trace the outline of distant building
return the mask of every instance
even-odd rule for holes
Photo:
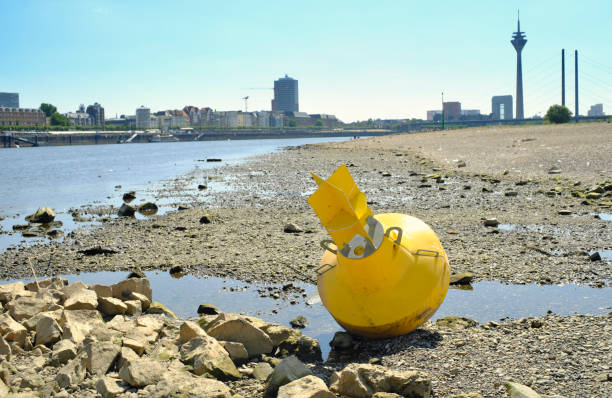
[[[445,120],[447,120],[458,119],[461,115],[461,103],[459,102],[444,102],[443,105],[444,116]]]
[[[335,115],[323,114],[311,114],[310,117],[312,120],[314,126],[319,126],[323,127],[332,128],[337,126],[342,123],[337,119]]]
[[[104,126],[105,124],[105,117],[104,108],[97,102],[92,105],[89,105],[86,110],[86,113],[92,118],[92,122],[94,126]]]
[[[254,112],[252,113],[253,117],[253,125],[257,127],[270,127],[271,125],[271,120],[272,112],[266,111],[257,111],[259,112]]]
[[[604,116],[605,114],[603,110],[603,104],[599,103],[601,104],[596,104],[591,106],[589,111],[588,112],[588,116]]]
[[[440,115],[442,114],[442,110],[430,110],[428,111],[427,112],[427,120],[430,121],[434,121],[436,115]]]
[[[151,115],[150,108],[147,108],[142,105],[142,106],[136,109],[136,115],[135,113],[136,118],[135,123],[136,121],[136,128],[151,128]]]
[[[190,119],[187,113],[183,110],[169,110],[163,111],[156,112],[154,116],[157,118],[157,123],[152,121],[150,127],[158,127],[163,129],[176,128],[181,128],[186,127],[190,125]]]
[[[466,110],[461,110],[461,115],[467,117],[471,117],[480,116],[480,110],[474,109],[472,110],[468,109],[464,109]]]
[[[237,123],[238,127],[252,127],[253,125],[253,118],[251,113],[245,112],[239,112],[237,116]]]
[[[18,108],[10,107],[0,107],[0,125],[17,126],[19,125],[24,126],[39,126],[46,125],[46,114],[39,109]]]
[[[10,93],[0,92],[0,107],[17,108],[19,108],[19,94],[17,93]]]
[[[299,112],[298,84],[298,81],[285,75],[285,77],[274,81],[274,98],[272,101],[272,111]]]
[[[513,100],[512,95],[505,95],[501,96],[492,96],[492,110],[491,115],[494,120],[513,120]]]

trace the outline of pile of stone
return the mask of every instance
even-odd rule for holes
[[[251,378],[259,380],[266,396],[291,397],[335,397],[334,393],[349,397],[369,397],[380,391],[418,397],[430,397],[431,383],[425,373],[392,371],[379,366],[353,363],[331,377],[329,389],[323,380],[312,374],[312,363],[322,361],[319,343],[296,330],[277,324],[267,323],[257,318],[230,313],[221,313],[213,306],[207,306],[198,319],[180,320],[163,305],[152,301],[152,290],[146,278],[130,278],[110,286],[77,282],[69,285],[66,279],[56,277],[35,283],[17,282],[0,286],[0,359],[0,397],[13,393],[22,396],[66,397],[79,396],[128,397],[159,397],[174,396],[197,397],[236,397],[229,386],[232,381]]]

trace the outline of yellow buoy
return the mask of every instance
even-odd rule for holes
[[[441,304],[448,290],[450,271],[447,257],[434,231],[422,221],[409,215],[393,213],[374,215],[367,204],[366,195],[360,192],[346,166],[342,165],[326,181],[312,174],[319,187],[309,198],[309,203],[334,241],[323,241],[322,246],[326,249],[318,269],[318,290],[323,304],[340,325],[350,332],[370,338],[382,338],[396,336],[410,332],[431,317]]]

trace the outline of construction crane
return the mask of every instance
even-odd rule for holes
[[[246,96],[242,98],[244,100],[245,104],[245,112],[248,112],[248,102],[249,96]]]

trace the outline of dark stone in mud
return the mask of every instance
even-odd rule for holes
[[[124,203],[120,208],[118,212],[118,216],[121,217],[131,217],[135,215],[136,210],[134,207]]]
[[[514,197],[518,196],[518,192],[514,191],[507,191],[509,192],[505,192],[505,196],[508,197]]]
[[[450,284],[453,285],[465,285],[470,284],[473,279],[474,275],[473,273],[469,272],[461,272],[463,273],[459,273],[451,275],[450,280]]]
[[[201,184],[198,185],[198,190],[203,190],[207,189],[207,185]]]
[[[220,162],[223,160],[219,158],[207,158],[206,161],[209,162]]]
[[[599,252],[593,252],[589,257],[590,261],[594,262],[597,261],[601,261],[601,256]]]
[[[118,252],[112,249],[99,246],[95,246],[89,249],[79,250],[78,253],[83,254],[86,256],[103,255],[111,254],[115,254]]]
[[[135,270],[131,272],[130,273],[127,277],[126,280],[131,278],[135,278],[146,279],[146,275],[140,270]]]
[[[51,238],[57,239],[62,237],[64,235],[63,231],[59,230],[52,230],[48,232],[47,231],[47,236],[49,236]]]
[[[572,215],[573,213],[572,211],[568,210],[562,210],[558,211],[558,214],[561,215]]]
[[[199,221],[202,224],[210,224],[211,222],[211,218],[207,215],[205,215],[201,217]]]
[[[287,223],[284,227],[283,231],[286,233],[299,233],[303,232],[303,229],[297,225],[293,223]]]
[[[138,212],[144,215],[152,215],[156,214],[158,210],[158,206],[154,203],[150,202],[146,202],[138,207]]]
[[[30,228],[32,226],[25,224],[21,224],[23,225],[17,224],[15,225],[13,225],[12,228],[15,231],[24,231]]]
[[[347,350],[352,348],[354,344],[353,337],[349,333],[345,332],[336,332],[332,340],[329,344],[334,350]]]
[[[189,209],[190,208],[185,206],[179,205],[177,209],[179,211],[184,211]]]
[[[171,276],[176,277],[181,277],[185,274],[184,273],[183,267],[179,266],[175,266],[171,268],[170,268],[169,272]]]
[[[198,315],[199,314],[208,315],[217,315],[221,313],[221,310],[216,306],[212,304],[200,304],[197,310]]]
[[[300,315],[290,321],[290,325],[291,324],[293,328],[304,328],[308,325],[308,321],[304,316]]]
[[[130,202],[136,198],[136,194],[135,191],[131,191],[124,193],[124,194],[122,198],[124,202]]]
[[[186,227],[182,226],[179,226],[175,227],[175,230],[180,231],[186,231],[187,229]]]
[[[543,325],[542,321],[538,319],[533,319],[530,324],[531,328],[541,328]]]

